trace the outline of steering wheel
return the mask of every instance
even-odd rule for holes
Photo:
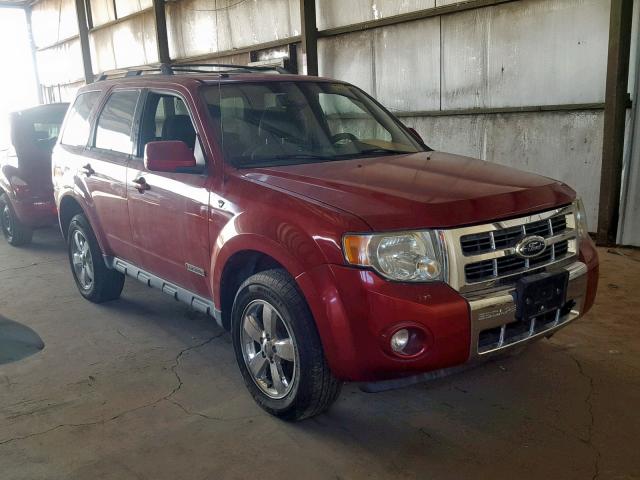
[[[334,145],[340,142],[341,143],[345,143],[345,141],[353,142],[357,142],[358,138],[354,135],[350,133],[346,132],[341,132],[336,134],[331,137],[331,141]]]

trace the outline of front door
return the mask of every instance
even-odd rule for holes
[[[138,155],[131,160],[127,173],[128,204],[133,238],[140,260],[140,267],[166,280],[176,284],[206,298],[212,297],[209,286],[210,249],[208,231],[209,197],[209,179],[206,162],[192,116],[186,102],[178,92],[166,91],[151,91],[146,94],[140,126]],[[143,158],[146,142],[164,140],[177,140],[185,142],[193,151],[203,170],[199,173],[176,173],[152,172],[145,169]]]

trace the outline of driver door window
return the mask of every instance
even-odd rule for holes
[[[144,147],[148,142],[174,140],[183,141],[193,151],[198,165],[206,164],[202,147],[187,107],[182,99],[177,96],[152,92],[148,94],[141,127],[141,157],[144,151]]]

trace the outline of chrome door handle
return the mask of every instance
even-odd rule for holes
[[[80,169],[80,172],[88,177],[89,177],[94,174],[95,174],[95,172],[91,166],[92,165],[88,163]]]
[[[135,186],[135,187],[141,194],[145,191],[150,190],[150,186],[149,185],[146,181],[144,177],[139,177],[132,181],[132,182]]]

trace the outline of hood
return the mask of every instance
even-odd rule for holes
[[[575,192],[563,183],[548,178],[477,159],[438,152],[422,152],[411,154],[242,170],[244,177],[304,196],[351,213],[363,219],[374,231],[428,228],[446,228],[481,223],[515,217],[567,204],[575,199]]]

